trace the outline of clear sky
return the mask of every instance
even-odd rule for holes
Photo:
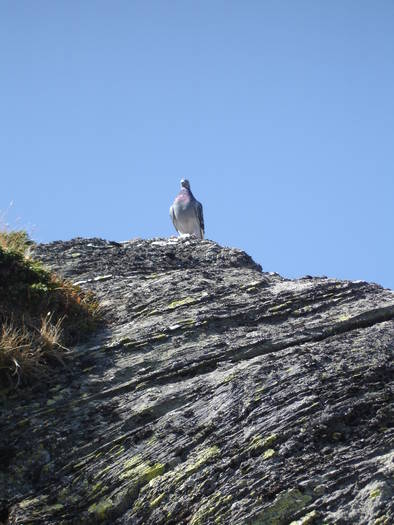
[[[0,0],[0,207],[11,226],[27,227],[38,242],[92,235],[113,240],[174,235],[168,212],[182,178],[189,178],[194,193],[204,206],[207,238],[248,251],[265,269],[293,277],[307,274],[370,280],[393,289],[394,155],[394,0],[144,0],[138,1]]]

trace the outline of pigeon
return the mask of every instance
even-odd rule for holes
[[[191,191],[189,181],[185,179],[180,180],[181,190],[175,199],[173,204],[170,209],[170,215],[175,228],[180,235],[190,234],[202,239],[204,238],[204,228],[203,209],[201,203],[196,200]]]

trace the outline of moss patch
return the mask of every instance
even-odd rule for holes
[[[377,488],[370,491],[369,496],[371,499],[375,499],[381,495],[381,492],[379,488]]]
[[[247,450],[252,451],[257,453],[271,446],[276,442],[278,437],[277,434],[272,434],[266,437],[261,436],[260,434],[255,434],[257,435],[253,436],[248,447],[247,446]],[[264,454],[265,459],[274,455],[271,453],[266,456],[267,450]]]
[[[275,313],[280,312],[283,310],[287,309],[293,303],[290,301],[269,308],[268,313]]]
[[[387,525],[390,523],[390,519],[389,517],[384,515],[385,516],[381,516],[374,521],[373,525]]]
[[[129,479],[133,480],[136,484],[141,485],[146,483],[150,481],[156,477],[162,475],[165,470],[165,466],[160,463],[150,463],[143,461],[141,456],[138,455],[125,462],[124,466],[123,471],[120,475],[120,479]]]
[[[218,446],[214,446],[204,450],[197,455],[196,461],[188,465],[187,466],[184,471],[185,474],[191,474],[197,471],[210,460],[216,457],[220,454],[220,450]]]
[[[275,450],[273,449],[269,449],[264,452],[263,457],[264,460],[269,459],[275,455]]]
[[[150,506],[153,508],[158,506],[160,503],[165,497],[165,493],[160,494],[160,495],[150,502]]]
[[[229,505],[233,498],[231,495],[225,496],[222,495],[221,492],[216,492],[214,495],[200,505],[197,511],[192,516],[190,521],[190,525],[203,525],[214,518],[215,523],[220,523],[224,509],[223,508]]]
[[[317,510],[316,512],[315,510],[310,512],[309,513],[300,519],[296,521],[293,521],[289,524],[292,525],[309,525],[313,523],[316,519],[318,516]]]
[[[292,489],[287,492],[278,495],[274,502],[261,512],[259,514],[254,521],[251,522],[251,525],[280,525],[287,520],[291,519],[293,515],[301,510],[312,500],[311,496],[302,493],[297,489]]]
[[[220,384],[225,384],[229,383],[235,379],[236,377],[236,373],[232,373],[224,377]]]
[[[93,517],[100,522],[104,520],[107,516],[109,511],[113,508],[113,503],[111,499],[107,498],[104,498],[106,499],[103,499],[97,503],[92,504],[88,509],[88,513]]]
[[[191,297],[186,297],[186,298],[178,300],[176,300],[170,303],[167,308],[170,309],[175,309],[179,307],[191,304],[198,302],[198,299]]]

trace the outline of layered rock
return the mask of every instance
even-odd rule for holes
[[[73,357],[53,378],[51,388],[21,400],[20,396],[2,401],[0,451],[0,519],[10,524],[80,524],[87,523],[172,525],[325,523],[386,525],[394,520],[393,395],[394,293],[374,284],[322,278],[284,279],[277,274],[265,273],[245,252],[221,247],[214,242],[184,238],[178,239],[135,240],[123,243],[78,239],[38,246],[34,253],[50,267],[84,288],[93,290],[102,303],[106,324],[89,342],[72,349]]]

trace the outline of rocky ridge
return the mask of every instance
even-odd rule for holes
[[[79,239],[36,246],[35,253],[48,266],[99,296],[108,323],[86,344],[73,348],[73,362],[53,378],[50,390],[38,391],[34,398],[12,398],[1,401],[0,474],[0,522],[10,524],[193,524],[362,524],[387,525],[394,520],[393,392],[394,293],[375,284],[308,277],[290,281],[276,274],[266,273],[244,252],[191,238],[112,242],[95,239]]]

